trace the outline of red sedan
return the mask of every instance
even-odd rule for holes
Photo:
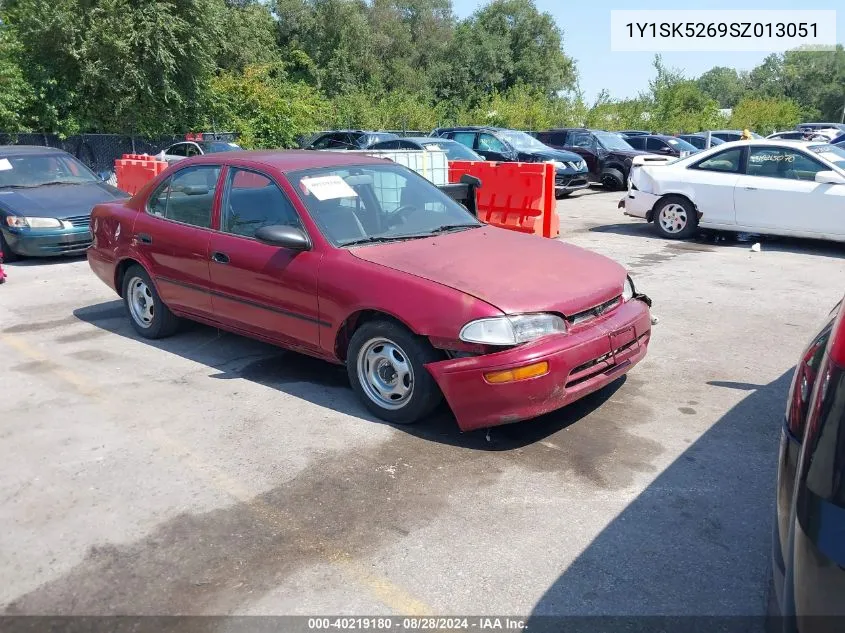
[[[396,423],[412,423],[429,414],[444,396],[463,431],[531,418],[563,406],[613,381],[645,357],[651,325],[647,298],[636,293],[623,267],[606,257],[553,240],[515,233],[483,224],[423,177],[389,161],[355,154],[275,151],[216,154],[179,161],[129,200],[98,205],[92,212],[93,244],[87,254],[91,269],[123,298],[132,324],[143,338],[160,338],[174,333],[181,316],[347,366],[352,387],[375,416]]]

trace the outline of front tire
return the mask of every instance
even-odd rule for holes
[[[133,265],[126,272],[123,279],[122,292],[125,306],[131,323],[138,334],[147,339],[158,339],[172,335],[178,327],[179,321],[161,300],[147,272],[141,266]]]
[[[611,191],[617,191],[625,188],[625,177],[618,169],[608,169],[601,174],[601,182],[605,188]]]
[[[698,217],[694,207],[689,200],[678,196],[667,196],[658,202],[654,210],[653,222],[658,234],[667,239],[689,239],[695,235],[698,225]]]
[[[557,200],[560,200],[568,197],[574,192],[572,191],[565,191],[561,192],[556,192],[555,196]]]
[[[0,254],[2,254],[2,262],[14,262],[19,258],[18,254],[11,250],[11,248],[5,238],[5,237],[0,230]]]
[[[439,356],[427,341],[415,335],[399,324],[385,320],[367,321],[357,329],[350,340],[346,361],[347,371],[352,388],[370,412],[383,420],[397,424],[413,424],[428,415],[442,401],[442,395],[436,383],[423,365],[438,360]]]

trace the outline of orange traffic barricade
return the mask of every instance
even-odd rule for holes
[[[480,178],[482,185],[477,194],[478,218],[489,224],[511,230],[552,238],[559,236],[559,221],[555,206],[555,169],[552,163],[528,163],[461,161],[451,161],[449,165],[449,182],[458,183],[462,175],[467,174]]]
[[[151,180],[167,168],[168,162],[157,160],[153,157],[145,154],[124,154],[122,158],[115,161],[115,172],[118,188],[132,196]]]

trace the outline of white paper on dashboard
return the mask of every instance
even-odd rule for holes
[[[332,175],[330,176],[324,176],[303,178],[301,182],[308,190],[312,194],[321,201],[332,199],[351,197],[358,197],[353,188],[339,176]]]
[[[9,160],[5,158],[1,158],[3,159],[0,159],[0,171],[6,171],[11,170],[14,168],[13,167]]]

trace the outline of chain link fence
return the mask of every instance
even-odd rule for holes
[[[30,145],[57,148],[70,153],[97,173],[114,171],[114,162],[126,153],[156,154],[173,143],[185,140],[185,136],[167,136],[154,139],[128,135],[110,134],[81,134],[62,138],[55,134],[33,133],[12,133],[0,132],[0,145]]]

